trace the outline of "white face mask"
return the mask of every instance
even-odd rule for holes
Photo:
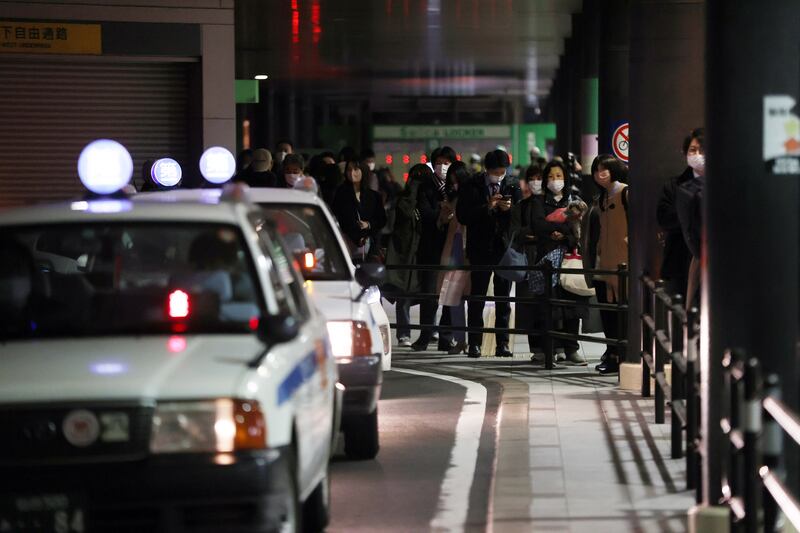
[[[505,172],[503,175],[497,176],[489,174],[488,175],[490,183],[494,184],[498,184],[505,176]]]
[[[435,174],[441,179],[445,179],[448,170],[450,166],[449,164],[438,164],[440,165],[435,165],[434,170]]]
[[[542,194],[542,180],[533,180],[530,182],[531,186],[530,187],[533,194],[538,195]]]
[[[705,156],[702,154],[692,154],[687,156],[687,163],[689,167],[690,167],[699,174],[701,174],[704,172],[705,164]]]
[[[564,187],[564,180],[552,180],[548,182],[548,189],[556,195],[562,191]]]
[[[294,187],[297,182],[302,178],[302,174],[285,174],[285,177],[287,182],[290,186]]]
[[[376,165],[375,162],[369,162],[367,165],[370,171],[374,171]]]
[[[282,162],[285,157],[286,157],[287,153],[288,152],[283,151],[279,151],[276,155],[276,158],[278,162]]]

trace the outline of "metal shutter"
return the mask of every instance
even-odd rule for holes
[[[23,60],[0,58],[0,208],[39,201],[67,199],[78,196],[84,192],[77,176],[77,159],[82,147],[96,138],[113,138],[127,147],[134,161],[134,178],[140,177],[144,161],[168,155],[182,162],[186,160],[188,149],[189,63],[142,63],[81,59],[59,60],[33,58]]]

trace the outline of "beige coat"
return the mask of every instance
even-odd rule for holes
[[[597,249],[597,257],[596,268],[600,270],[617,270],[619,264],[623,263],[628,264],[628,226],[626,210],[622,201],[623,196],[627,190],[626,184],[620,190],[606,199],[604,209],[599,210],[599,219],[600,231]],[[608,302],[619,302],[618,277],[614,275],[601,276],[606,283]]]
[[[466,271],[448,271],[440,272],[437,286],[440,296],[440,305],[459,305],[462,296],[470,294],[470,273]],[[466,227],[460,224],[454,215],[447,224],[447,234],[440,260],[440,265],[457,266],[452,259],[454,242],[456,235],[461,234],[461,249],[462,264],[468,264],[466,257]],[[452,200],[451,207],[455,214],[456,200]]]

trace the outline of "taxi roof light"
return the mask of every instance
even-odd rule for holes
[[[151,167],[150,176],[158,184],[164,187],[173,187],[179,184],[182,178],[182,170],[180,165],[176,160],[169,158],[162,158],[155,161]]]
[[[129,183],[133,170],[133,162],[129,152],[123,145],[116,141],[109,139],[100,139],[87,144],[81,152],[78,161],[78,174],[81,181],[86,188],[97,195],[108,195],[116,192]]]
[[[199,164],[201,173],[206,180],[213,184],[220,185],[230,180],[236,172],[236,162],[234,157],[230,151],[223,147],[219,146],[214,146],[207,149],[202,155]]]

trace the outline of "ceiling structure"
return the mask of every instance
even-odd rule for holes
[[[581,0],[236,0],[237,78],[251,79],[260,74],[270,76],[266,83],[301,86],[304,91],[322,92],[328,95],[360,93],[387,96],[420,96],[467,97],[492,95],[523,96],[530,106],[549,93],[566,40],[572,33],[572,14],[581,10]]]

